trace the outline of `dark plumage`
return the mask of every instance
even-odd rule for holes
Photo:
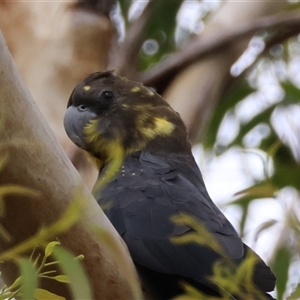
[[[220,289],[208,278],[212,275],[214,263],[222,258],[231,268],[235,268],[245,260],[246,253],[252,252],[241,240],[233,227],[211,200],[206,190],[200,171],[193,158],[185,127],[178,114],[156,93],[142,85],[114,75],[110,72],[92,74],[75,88],[70,98],[65,119],[65,127],[68,135],[78,146],[86,150],[95,157],[100,170],[99,179],[106,183],[104,188],[95,192],[95,197],[116,229],[125,241],[142,278],[154,295],[155,299],[168,299],[181,292],[180,288],[177,284],[178,280],[183,280],[191,283],[206,293],[216,296],[220,295]],[[194,231],[190,226],[174,224],[169,218],[183,213],[192,216],[206,228],[222,248],[222,256],[208,247],[194,243],[174,244],[169,237],[183,236]],[[261,291],[261,296],[274,289],[275,276],[257,255],[257,263],[252,277],[257,291]]]

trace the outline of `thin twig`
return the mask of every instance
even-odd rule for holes
[[[130,71],[135,69],[131,67],[135,65],[141,45],[144,39],[145,28],[155,9],[159,2],[154,0],[150,0],[142,13],[136,20],[132,22],[126,33],[125,40],[121,46],[115,48],[118,49],[111,60],[111,65],[108,69],[115,69],[118,74],[126,75],[131,78]]]

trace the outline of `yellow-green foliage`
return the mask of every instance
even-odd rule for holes
[[[172,220],[179,225],[187,225],[195,231],[185,235],[171,238],[172,243],[198,243],[199,245],[208,247],[220,254],[223,258],[216,262],[213,267],[213,275],[209,279],[219,287],[222,299],[227,300],[232,299],[232,295],[236,295],[239,299],[256,300],[263,300],[266,298],[262,294],[254,285],[252,281],[252,276],[255,265],[257,261],[257,256],[253,253],[250,252],[244,261],[238,266],[235,265],[227,258],[218,242],[210,232],[200,223],[194,218],[186,214],[182,214],[179,216],[173,217]],[[178,296],[173,300],[202,299],[221,299],[219,298],[211,297],[204,294],[193,287],[186,283],[181,283],[185,291],[185,294]]]
[[[79,261],[84,257],[81,256],[75,257],[65,249],[61,247],[59,242],[55,241],[48,243],[44,250],[44,254],[41,260],[39,255],[33,260],[34,249],[30,258],[24,257],[14,258],[20,268],[20,275],[11,286],[3,288],[0,295],[0,299],[11,299],[16,296],[21,299],[35,299],[39,300],[46,299],[63,299],[65,298],[38,287],[39,279],[45,278],[57,281],[62,283],[66,283],[70,285],[70,289],[73,295],[74,299],[91,299],[91,293],[88,280]],[[51,266],[59,266],[63,271],[65,275],[57,274],[56,268],[51,270]],[[49,261],[50,256],[54,257],[56,260]]]
[[[19,267],[20,276],[9,286],[4,286],[0,292],[0,300],[17,298],[20,299],[34,299],[41,300],[52,299],[61,300],[65,298],[38,287],[39,280],[45,278],[68,284],[74,299],[92,299],[90,285],[86,275],[79,260],[84,259],[82,255],[75,257],[68,251],[60,245],[59,241],[51,241],[74,225],[80,218],[81,201],[75,197],[74,201],[60,219],[49,226],[40,228],[35,235],[5,251],[0,254],[0,262],[12,261],[16,263]],[[11,184],[0,186],[0,217],[5,216],[5,207],[3,199],[9,195],[21,195],[25,197],[39,197],[41,193],[30,188]],[[0,238],[7,242],[12,239],[9,234],[0,223]],[[3,168],[8,158],[7,152],[4,152],[0,157],[0,172]],[[34,255],[36,248],[44,249],[44,256]],[[63,274],[57,274],[56,265],[62,270]],[[28,253],[30,250],[32,254],[28,259],[23,253]]]

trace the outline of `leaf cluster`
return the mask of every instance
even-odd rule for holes
[[[79,199],[75,200],[59,220],[52,224],[39,229],[35,235],[20,243],[0,253],[0,262],[2,263],[10,261],[14,262],[19,268],[20,275],[11,285],[3,287],[0,292],[0,299],[13,299],[17,297],[20,299],[65,299],[65,298],[39,287],[39,281],[45,278],[59,282],[68,284],[74,299],[91,299],[91,291],[89,282],[80,262],[83,258],[82,254],[76,257],[61,245],[59,241],[50,241],[60,234],[66,231],[79,220],[81,203]],[[36,198],[40,196],[39,192],[27,187],[23,187],[18,185],[9,184],[0,186],[0,217],[5,217],[5,204],[4,199],[9,195],[18,195]],[[11,236],[0,223],[0,238],[7,242],[11,241]],[[0,157],[0,171],[4,168],[9,155],[4,151]],[[35,253],[37,249],[44,249],[44,253]],[[25,254],[31,251],[31,254],[29,258]],[[62,270],[62,274],[57,270]]]

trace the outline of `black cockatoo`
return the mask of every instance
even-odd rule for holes
[[[247,256],[252,254],[256,259],[250,278],[253,290],[248,290],[242,278],[234,283],[241,292],[231,296],[238,299],[265,299],[270,297],[267,292],[273,291],[276,279],[269,267],[249,248],[244,244],[231,224],[211,200],[206,189],[201,173],[193,157],[186,129],[180,117],[160,95],[139,83],[133,82],[107,71],[92,74],[74,88],[68,103],[64,123],[67,134],[75,144],[89,153],[95,158],[99,171],[99,179],[95,189],[95,197],[118,232],[125,242],[135,263],[145,285],[153,294],[154,299],[169,299],[182,292],[180,282],[187,282],[206,294],[220,297],[226,293],[225,289],[211,279],[216,262],[223,261],[227,269],[237,269],[244,261]],[[183,237],[196,231],[187,223],[174,223],[173,218],[189,215],[206,229],[211,237],[205,246],[195,242],[185,243],[175,243],[174,238]],[[220,247],[221,252],[209,246],[214,239]]]

